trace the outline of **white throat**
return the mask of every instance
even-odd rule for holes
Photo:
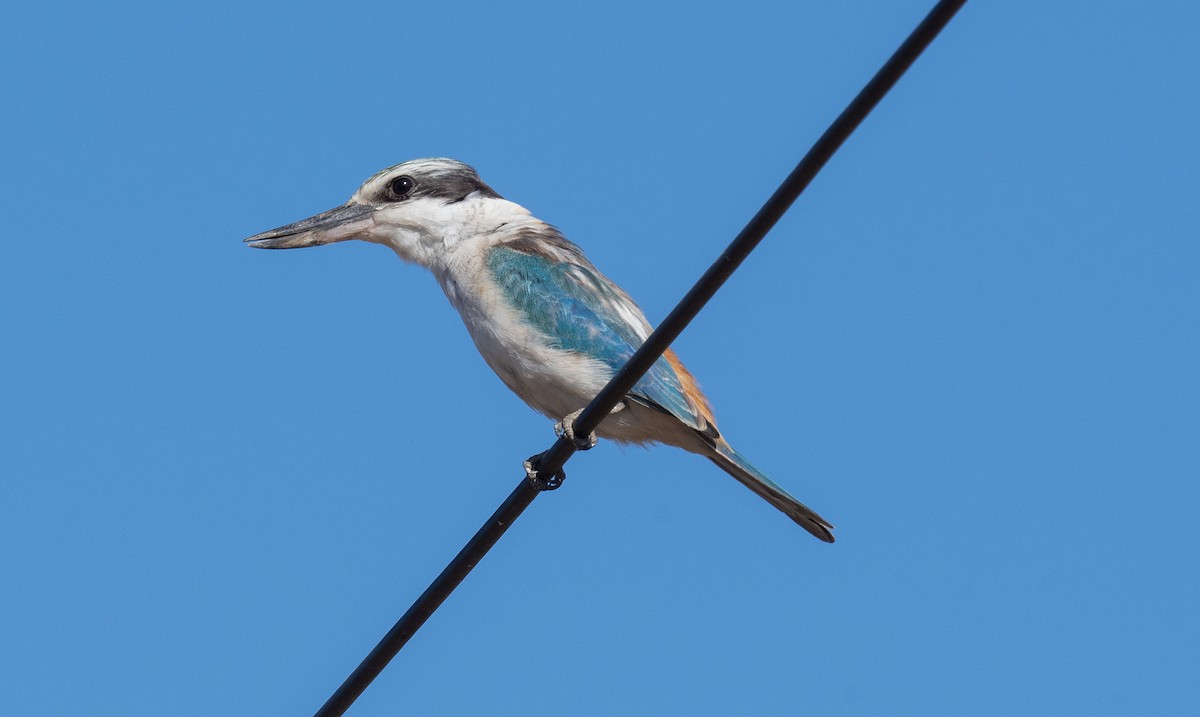
[[[473,194],[458,202],[449,203],[439,198],[425,198],[401,204],[381,207],[374,214],[375,225],[363,239],[390,247],[404,260],[419,264],[439,274],[461,259],[460,252],[476,253],[503,240],[514,229],[540,223],[527,209],[507,200]]]

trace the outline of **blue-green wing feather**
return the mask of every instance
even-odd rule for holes
[[[587,355],[609,366],[615,373],[642,343],[644,327],[631,325],[617,307],[632,305],[627,296],[579,255],[572,262],[556,261],[539,253],[529,253],[504,245],[491,248],[488,258],[488,267],[504,295],[531,325],[543,333],[553,347]],[[680,379],[668,362],[661,357],[635,386],[630,395],[658,406],[695,427],[703,426],[696,409],[685,395]],[[640,311],[632,306],[633,313],[640,316]]]

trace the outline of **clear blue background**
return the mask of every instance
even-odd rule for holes
[[[297,252],[252,252],[240,239],[342,203],[371,172],[408,158],[444,154],[472,163],[497,190],[560,227],[660,320],[933,3],[929,2],[669,3],[647,1],[573,6],[547,3],[213,4],[7,4],[0,14],[2,233],[0,237],[0,678],[6,714],[181,715],[312,713],[518,482],[521,460],[551,444],[550,423],[523,406],[486,368],[431,278],[377,246],[354,243]],[[1197,714],[1198,562],[1200,91],[1196,4],[970,2],[676,346],[713,398],[723,430],[746,455],[838,526],[838,544],[821,545],[706,462],[676,450],[602,447],[571,462],[567,487],[538,501],[352,709],[352,714]]]

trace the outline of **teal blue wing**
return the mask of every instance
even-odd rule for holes
[[[627,295],[592,266],[573,245],[559,238],[555,244],[569,260],[561,261],[540,251],[523,251],[508,245],[499,245],[491,249],[487,260],[489,270],[505,296],[530,325],[542,332],[553,347],[589,356],[609,366],[614,373],[625,363],[650,332],[640,310]],[[703,429],[706,424],[685,393],[679,377],[667,361],[661,357],[635,386],[630,395],[665,410],[695,428]]]

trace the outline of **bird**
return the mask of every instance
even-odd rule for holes
[[[264,249],[291,249],[359,239],[389,247],[403,260],[429,269],[461,318],[483,359],[505,384],[533,409],[558,422],[555,429],[580,443],[571,433],[572,421],[652,332],[651,326],[633,298],[603,274],[559,230],[493,190],[467,163],[445,158],[421,158],[394,165],[369,177],[346,203],[325,212],[245,239],[247,246]],[[586,440],[594,443],[595,435],[621,443],[670,445],[707,458],[820,540],[833,543],[833,526],[770,479],[733,448],[717,428],[711,404],[673,350],[668,349]]]

